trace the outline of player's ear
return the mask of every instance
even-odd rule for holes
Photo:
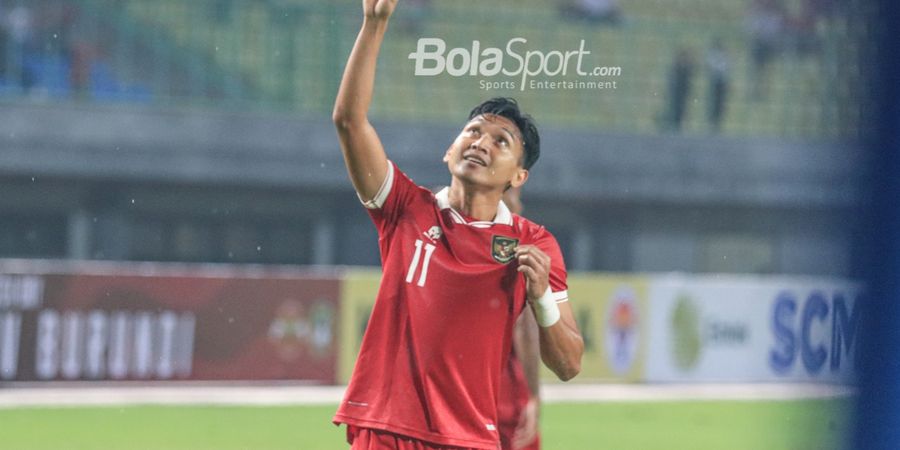
[[[518,168],[513,178],[510,182],[511,187],[516,188],[520,187],[525,184],[527,180],[529,175],[529,170],[522,168]]]
[[[444,163],[449,162],[450,159],[450,155],[452,151],[452,146],[448,148],[442,160]]]

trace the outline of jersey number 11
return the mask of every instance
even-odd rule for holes
[[[407,283],[412,283],[416,271],[419,265],[420,258],[423,260],[421,272],[417,282],[418,286],[423,287],[425,283],[430,260],[433,253],[436,247],[429,243],[425,243],[417,238],[415,244],[416,248],[414,256],[410,264],[407,275],[406,280]],[[425,248],[425,254],[424,258],[421,258],[423,243]]]

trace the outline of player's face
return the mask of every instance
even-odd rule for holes
[[[444,158],[452,175],[466,183],[489,188],[496,188],[502,191],[508,186],[518,187],[525,183],[529,172],[522,167],[524,149],[522,137],[514,122],[502,116],[486,114],[474,118],[465,125],[462,131],[447,151]]]

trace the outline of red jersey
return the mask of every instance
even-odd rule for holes
[[[418,186],[389,161],[386,179],[375,199],[364,203],[378,231],[383,277],[348,388],[333,421],[356,426],[384,430],[430,442],[453,446],[489,449],[498,449],[497,407],[502,369],[510,354],[513,327],[526,302],[525,279],[516,269],[515,246],[525,244],[536,245],[551,257],[550,288],[559,302],[567,298],[566,272],[558,242],[545,228],[514,214],[501,202],[493,222],[471,220],[450,207],[447,188],[437,194]]]

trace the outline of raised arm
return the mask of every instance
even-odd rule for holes
[[[398,0],[363,0],[364,20],[345,69],[334,107],[333,116],[346,166],[352,183],[362,199],[368,201],[375,197],[387,174],[387,159],[381,142],[367,116],[373,93],[377,58],[389,21]]]

